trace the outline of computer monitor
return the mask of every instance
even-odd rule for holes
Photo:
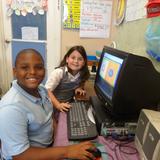
[[[148,58],[136,55],[112,48],[105,46],[103,49],[99,63],[97,72],[94,86],[96,94],[98,98],[102,103],[108,113],[117,118],[138,117],[141,109],[144,108],[152,109],[156,110],[158,105],[160,101],[160,74],[155,69],[152,63]]]

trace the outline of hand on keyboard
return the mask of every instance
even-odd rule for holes
[[[65,102],[67,103],[59,103],[59,105],[57,107],[58,110],[62,112],[67,111],[68,111],[71,106],[69,103],[70,102]]]
[[[79,87],[79,88],[76,89],[75,92],[76,95],[85,96],[86,95],[86,91],[83,89]]]

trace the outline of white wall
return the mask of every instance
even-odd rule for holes
[[[1,14],[0,23],[0,41],[1,39],[0,48],[0,87],[2,88],[3,92],[7,92],[6,91],[10,86],[10,80],[12,76],[11,63],[11,57],[9,53],[10,49],[10,47],[8,47],[8,43],[7,43],[4,41],[8,39],[5,37],[8,37],[9,39],[11,31],[6,26],[10,25],[10,24],[7,17],[5,16],[4,12],[6,9],[4,4],[5,4],[3,0],[1,4],[0,2],[0,16]]]
[[[48,2],[47,22],[47,66],[48,74],[60,63],[61,55],[61,4],[60,0],[51,0],[49,1]]]

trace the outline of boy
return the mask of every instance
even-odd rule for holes
[[[81,159],[85,160],[89,159],[96,159],[91,153],[86,150],[90,149],[94,150],[95,146],[89,141],[80,143],[79,144],[61,147],[50,147],[53,143],[53,131],[54,133],[52,114],[53,116],[53,108],[51,103],[48,98],[47,91],[44,87],[40,85],[45,75],[44,62],[39,52],[33,49],[26,49],[19,52],[16,58],[15,62],[15,66],[13,70],[14,75],[16,79],[13,81],[12,86],[9,90],[4,96],[0,102],[0,128],[1,150],[3,159],[8,160],[52,160],[69,158],[76,159]]]

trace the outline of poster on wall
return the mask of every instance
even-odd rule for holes
[[[80,28],[80,37],[89,38],[109,38],[110,33],[110,29],[112,12],[112,0],[83,0],[81,3],[81,9]]]
[[[63,0],[63,28],[70,29],[79,29],[80,27],[80,0]]]
[[[127,22],[136,20],[141,19],[146,17],[146,10],[145,6],[148,0],[127,0],[126,10],[125,21]]]

